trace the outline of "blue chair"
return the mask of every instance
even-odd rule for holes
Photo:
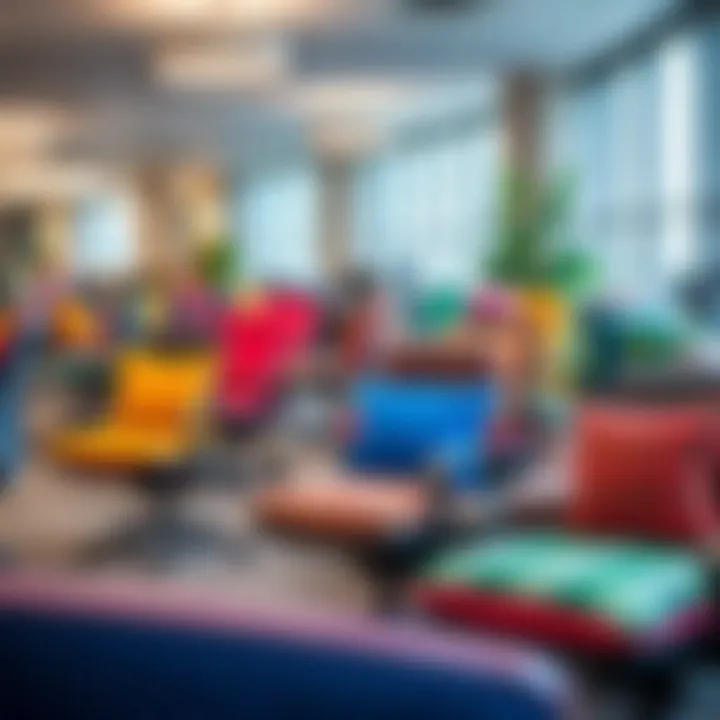
[[[490,427],[497,404],[497,393],[492,383],[486,378],[461,379],[401,378],[385,375],[363,377],[355,386],[350,399],[350,432],[342,455],[348,470],[366,475],[383,474],[417,475],[438,466],[444,467],[455,491],[475,487],[483,482],[482,469]]]
[[[457,378],[433,376],[400,377],[389,372],[361,378],[353,389],[342,440],[341,459],[333,481],[317,485],[300,477],[277,487],[269,487],[255,496],[255,514],[261,525],[274,531],[340,543],[362,552],[405,527],[423,525],[442,496],[487,487],[484,472],[486,443],[497,404],[495,386],[477,372]],[[429,482],[438,476],[440,483]]]
[[[179,720],[292,720],[299,717],[315,720],[437,720],[555,720],[569,716],[572,700],[571,682],[564,672],[545,658],[504,643],[476,637],[465,641],[422,629],[397,628],[388,623],[356,618],[285,614],[240,608],[236,601],[213,596],[187,597],[168,587],[164,591],[110,587],[85,579],[7,574],[0,585],[0,677],[0,717],[15,720],[57,717],[66,720],[149,720],[162,717]]]

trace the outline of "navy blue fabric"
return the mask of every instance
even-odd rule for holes
[[[345,461],[351,469],[362,472],[416,473],[426,469],[437,457],[449,452],[447,448],[471,444],[476,450],[479,459],[483,454],[483,441],[487,436],[496,405],[496,395],[493,385],[486,380],[469,382],[407,380],[380,376],[362,378],[355,386],[351,400],[355,426],[354,435],[345,451]]]
[[[0,363],[0,475],[7,477],[16,471],[23,454],[23,411],[34,342],[29,338],[20,338],[12,344]]]
[[[517,682],[488,677],[447,664],[376,656],[347,648],[234,630],[232,635],[181,627],[150,627],[126,619],[94,618],[15,610],[0,611],[0,716],[5,720],[99,720],[296,720],[529,720],[548,720],[558,717],[559,709],[546,698]]]

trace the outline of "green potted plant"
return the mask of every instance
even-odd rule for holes
[[[222,235],[202,244],[196,255],[195,262],[198,274],[206,285],[221,293],[226,293],[230,292],[237,279],[242,276],[242,259],[238,243],[235,238],[228,235]]]
[[[558,176],[548,181],[538,181],[511,169],[506,173],[501,191],[498,239],[490,263],[489,273],[490,279],[515,290],[546,352],[554,356],[566,344],[571,318],[573,302],[592,284],[595,266],[589,254],[578,247],[570,231],[570,209],[573,196],[573,183],[570,176]]]

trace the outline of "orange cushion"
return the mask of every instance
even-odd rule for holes
[[[278,529],[301,534],[336,538],[340,540],[369,539],[380,536],[386,532],[421,519],[427,508],[427,496],[419,486],[391,481],[384,482],[376,481],[339,480],[320,483],[301,482],[291,483],[261,492],[255,499],[256,515],[262,524]]]
[[[707,537],[720,526],[714,512],[711,489],[711,455],[709,447],[706,418],[695,410],[619,405],[596,405],[582,411],[578,424],[575,486],[571,508],[571,523],[576,529],[593,532],[604,532],[673,541],[693,541]]]
[[[172,464],[187,456],[193,446],[189,439],[180,435],[163,431],[140,430],[108,424],[72,430],[58,437],[51,446],[54,457],[64,464],[89,469],[128,470]]]

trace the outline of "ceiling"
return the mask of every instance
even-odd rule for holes
[[[590,60],[680,6],[676,0],[481,0],[465,10],[430,12],[413,11],[410,0],[21,0],[0,0],[0,131],[7,116],[21,127],[23,116],[48,127],[17,144],[11,131],[0,144],[0,162],[23,155],[60,162],[97,160],[123,162],[179,157],[207,157],[240,166],[304,148],[315,126],[388,127],[428,114],[434,105],[447,113],[466,112],[489,101],[495,73],[520,66],[554,72]],[[210,51],[231,54],[269,44],[282,48],[282,64],[271,76],[244,83],[168,83],[158,74],[159,53]]]

